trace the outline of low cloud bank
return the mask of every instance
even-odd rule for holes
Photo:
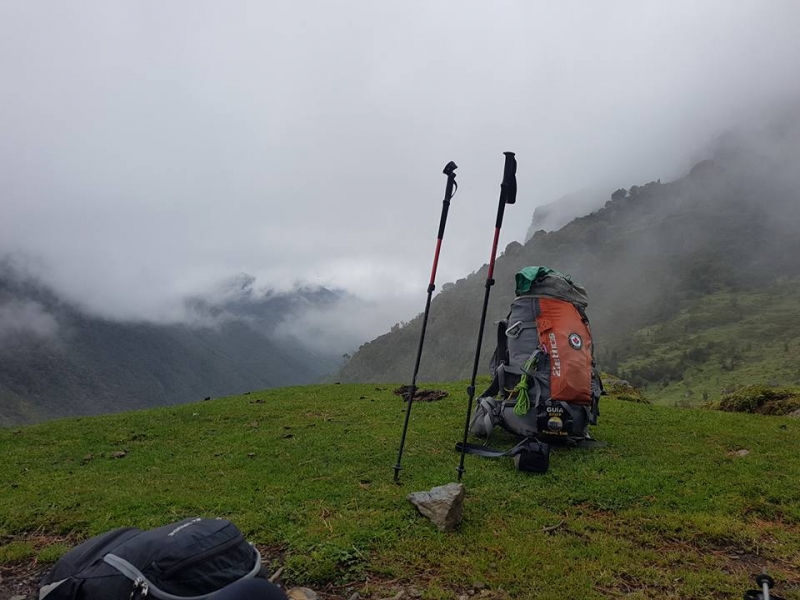
[[[51,341],[56,339],[59,331],[59,325],[55,317],[51,314],[38,302],[13,299],[0,304],[0,350],[12,348],[24,339],[40,341]]]

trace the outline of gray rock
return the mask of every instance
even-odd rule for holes
[[[427,517],[442,531],[452,531],[462,522],[463,502],[465,491],[463,484],[457,483],[451,483],[443,486],[437,486],[426,492],[416,492],[409,495],[408,500],[417,507],[421,514]]]
[[[318,600],[318,595],[312,590],[308,588],[302,587],[295,587],[290,589],[287,593],[289,600]]]
[[[731,451],[727,454],[730,456],[734,456],[743,457],[747,456],[750,452],[749,450],[745,449],[740,449],[735,451]]]

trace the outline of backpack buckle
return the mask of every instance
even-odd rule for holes
[[[506,336],[514,339],[518,338],[522,330],[523,321],[517,321],[512,325],[505,330]]]

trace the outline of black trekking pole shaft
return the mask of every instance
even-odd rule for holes
[[[514,203],[516,196],[516,160],[513,152],[504,152],[505,158],[504,172],[498,208],[491,254],[488,270],[475,354],[470,384],[467,389],[468,403],[461,447],[460,461],[457,469],[458,473],[458,480],[460,481],[465,470],[464,464],[468,432],[475,391],[475,385],[479,364],[486,317],[491,288],[494,284],[493,276],[499,236],[503,221],[505,205]]]
[[[419,369],[433,291],[435,290],[435,280],[441,246],[451,199],[457,186],[455,180],[457,165],[451,161],[446,166],[443,171],[447,176],[446,188],[440,220],[434,257],[428,289],[426,303],[411,383],[407,392],[407,403],[404,422],[397,461],[394,467],[394,481],[398,482],[402,458],[413,401],[416,390],[416,381]]]

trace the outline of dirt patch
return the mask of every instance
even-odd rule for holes
[[[39,583],[51,565],[38,564],[34,559],[29,562],[0,565],[0,598],[8,599],[20,596],[26,599],[35,599],[37,596],[37,591]]]
[[[418,389],[414,396],[414,400],[418,402],[429,402],[441,400],[449,395],[448,392],[441,390]],[[407,402],[407,399],[410,386],[404,385],[393,390],[393,393],[401,397]]]
[[[22,542],[30,545],[34,551],[31,557],[17,561],[0,564],[0,598],[5,599],[17,597],[22,597],[26,599],[34,599],[38,597],[38,587],[41,580],[54,563],[40,560],[39,556],[42,551],[53,546],[65,548],[76,545],[79,541],[73,536],[62,536],[46,535],[39,531],[25,535],[7,536],[0,538],[0,546],[14,542]]]

